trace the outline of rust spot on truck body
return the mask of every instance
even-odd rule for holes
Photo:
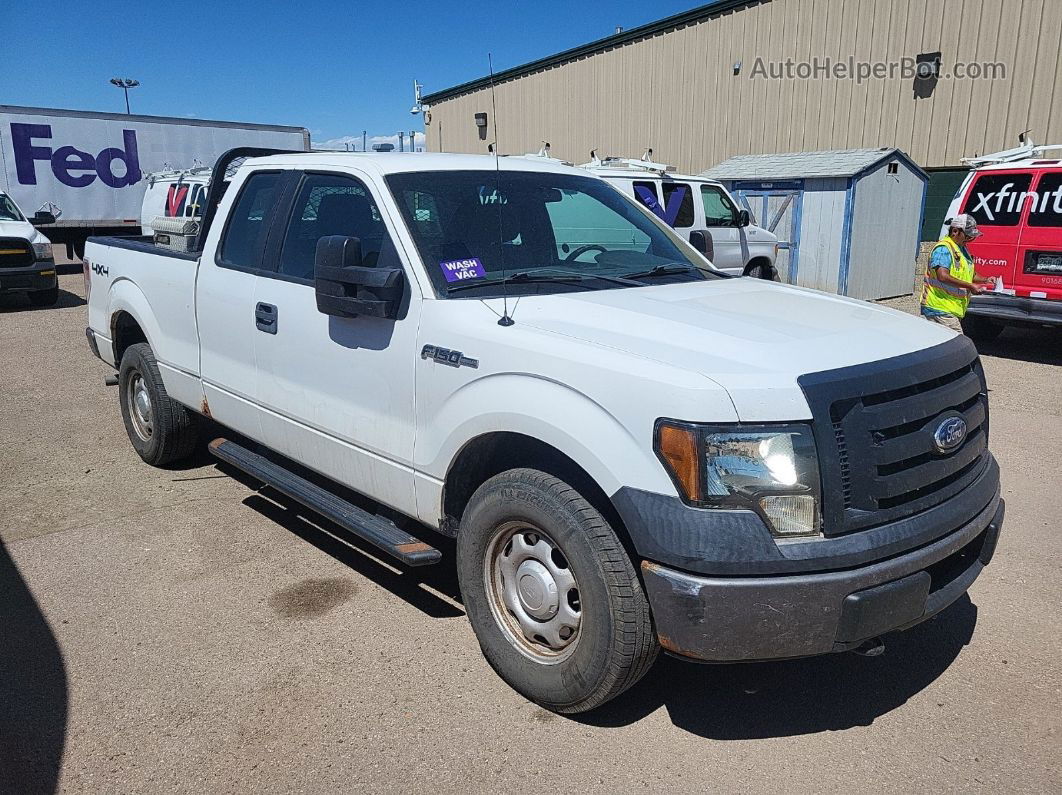
[[[394,548],[403,555],[431,551],[432,547],[425,543],[420,541],[398,545]]]
[[[206,397],[204,396],[201,401],[200,409],[200,413],[208,418],[212,416],[210,410],[208,402]]]

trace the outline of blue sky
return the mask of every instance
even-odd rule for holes
[[[491,50],[497,71],[612,34],[618,24],[628,29],[700,5],[696,0],[544,2],[531,3],[327,2],[161,2],[25,2],[1,0],[5,43],[0,50],[0,104],[124,111],[122,92],[107,82],[113,76],[138,78],[142,85],[130,92],[132,112],[306,126],[316,142],[361,135],[363,128],[372,136],[392,135],[398,130],[422,129],[420,118],[411,116],[413,78],[421,82],[427,93],[487,74],[487,52]]]

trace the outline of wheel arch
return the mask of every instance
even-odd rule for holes
[[[145,296],[135,284],[127,279],[122,279],[112,284],[110,300],[108,326],[111,337],[115,368],[121,365],[121,357],[130,345],[140,342],[147,343],[158,357],[159,353],[156,342],[162,335]]]
[[[634,547],[623,521],[602,486],[577,461],[555,446],[527,434],[510,431],[491,431],[472,438],[460,449],[448,468],[444,482],[441,499],[442,531],[455,536],[462,516],[471,497],[479,487],[493,476],[512,469],[529,468],[545,472],[563,480],[578,491],[587,501],[605,517],[634,559]]]

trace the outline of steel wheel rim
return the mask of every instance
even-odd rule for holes
[[[487,597],[495,620],[510,644],[526,657],[539,664],[556,664],[570,657],[578,644],[582,619],[581,597],[576,577],[561,549],[546,532],[527,522],[510,521],[498,526],[488,543],[483,568]]]
[[[127,390],[127,403],[130,417],[135,433],[144,441],[150,441],[153,431],[153,407],[150,394],[145,381],[139,372],[134,372],[131,376]]]

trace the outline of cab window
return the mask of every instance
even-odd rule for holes
[[[257,269],[261,267],[263,249],[269,217],[275,200],[281,177],[280,172],[260,172],[251,175],[245,183],[231,211],[218,257],[219,264],[237,268]]]
[[[730,198],[720,187],[712,185],[701,185],[701,198],[704,209],[706,227],[731,227],[735,225],[736,213],[736,208]]]
[[[1029,198],[1027,193],[1031,183],[1031,173],[994,173],[988,172],[977,177],[963,206],[962,212],[973,216],[979,225],[988,226],[1015,226],[1019,223],[1025,201]]]
[[[364,267],[375,267],[388,236],[380,212],[365,186],[355,178],[337,174],[307,174],[300,185],[290,217],[281,249],[278,273],[292,278],[309,280],[313,278],[317,242],[322,237],[333,235],[357,237],[360,241]]]
[[[1035,203],[1031,206],[1027,222],[1029,226],[1040,227],[1062,227],[1062,171],[1046,172],[1041,176],[1036,193]]]

